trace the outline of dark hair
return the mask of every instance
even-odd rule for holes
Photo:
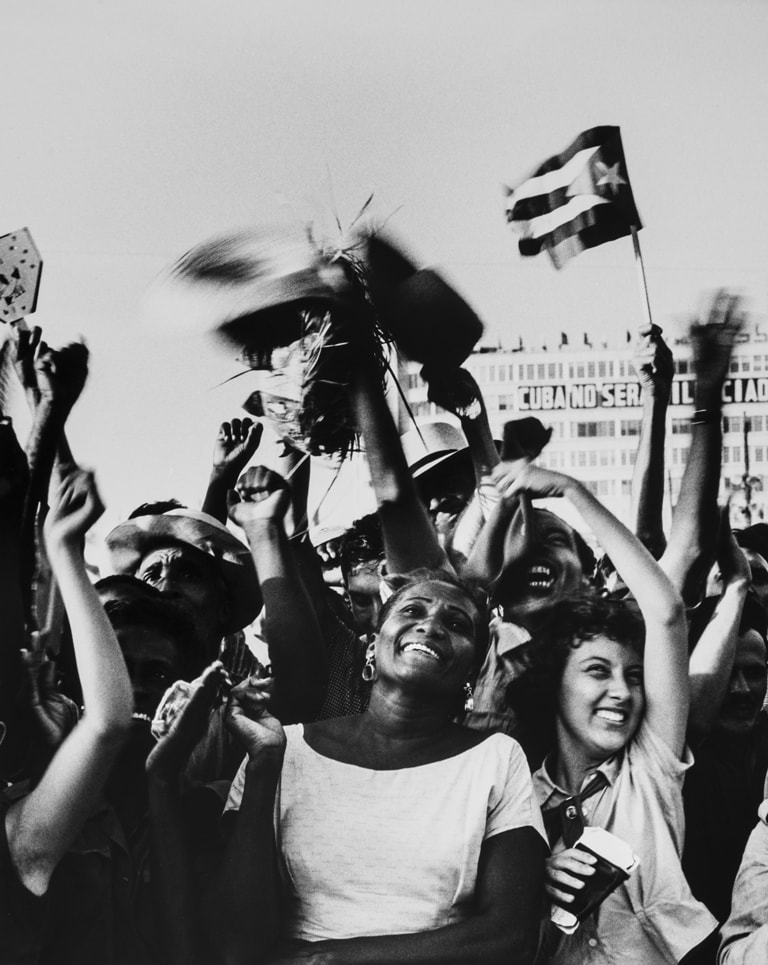
[[[594,590],[587,589],[558,601],[553,607],[550,618],[534,642],[528,645],[521,656],[525,666],[524,673],[508,685],[507,700],[518,717],[526,743],[529,735],[543,755],[554,746],[560,687],[565,667],[570,655],[584,642],[600,637],[605,637],[642,653],[644,648],[645,628],[639,609],[633,600],[601,597]]]
[[[187,508],[182,503],[172,497],[171,499],[140,504],[129,514],[128,519],[131,519],[147,515],[161,515],[171,510]]]
[[[339,560],[343,578],[346,585],[350,575],[362,564],[382,561],[384,554],[383,540],[379,520],[377,514],[370,514],[353,522],[352,526],[341,535],[339,550]]]
[[[385,584],[394,591],[383,604],[379,616],[376,631],[378,633],[401,596],[411,587],[428,582],[436,582],[445,584],[460,590],[471,602],[478,611],[474,637],[475,647],[475,672],[481,667],[488,647],[488,615],[486,599],[478,594],[475,590],[460,579],[451,570],[419,568],[404,574],[395,574],[384,576]]]
[[[204,668],[206,661],[202,643],[194,625],[187,615],[173,602],[163,598],[162,594],[158,593],[158,598],[129,598],[107,601],[103,607],[114,629],[118,630],[130,626],[140,626],[157,632],[171,640],[177,650],[182,678],[191,679],[200,674]]]

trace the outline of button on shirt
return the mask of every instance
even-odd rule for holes
[[[585,824],[605,828],[629,844],[641,862],[634,874],[607,898],[595,914],[585,921],[573,935],[560,937],[551,962],[558,965],[673,965],[714,930],[718,924],[703,904],[694,899],[682,873],[680,862],[684,828],[681,790],[684,773],[692,762],[688,751],[683,762],[643,723],[629,745],[618,755],[603,763],[599,769],[607,779],[607,786],[583,802]],[[545,763],[534,775],[534,784],[541,809],[557,806],[570,795],[551,780]],[[565,849],[562,840],[552,847],[555,853]],[[589,774],[583,786],[592,778]]]

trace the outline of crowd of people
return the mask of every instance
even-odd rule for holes
[[[668,534],[662,525],[666,412],[674,373],[672,354],[656,325],[640,333],[633,358],[644,404],[629,528],[613,516],[582,482],[538,463],[551,433],[535,418],[512,420],[495,442],[479,388],[465,368],[425,370],[431,400],[444,409],[451,429],[414,457],[397,431],[376,364],[362,356],[345,391],[371,474],[377,509],[330,543],[312,545],[306,507],[312,461],[288,443],[279,466],[259,465],[261,421],[238,417],[221,425],[202,507],[146,502],[106,536],[113,572],[94,580],[84,558],[84,538],[103,510],[93,474],[79,467],[66,439],[66,419],[87,384],[88,352],[81,342],[54,350],[21,326],[8,343],[34,417],[29,439],[18,440],[10,418],[0,421],[0,591],[5,629],[0,640],[0,963],[75,965],[263,965],[554,963],[561,965],[766,965],[768,954],[768,722],[766,715],[768,523],[733,531],[718,497],[722,443],[721,392],[744,313],[736,296],[719,291],[707,316],[691,326],[695,396],[687,464]],[[570,503],[589,529],[583,534],[534,500]],[[632,858],[627,865],[588,843],[595,828]],[[255,651],[243,629],[255,626],[267,649]]]

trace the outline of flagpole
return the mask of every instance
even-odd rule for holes
[[[631,230],[636,266],[638,270],[638,278],[640,286],[643,303],[645,319],[645,325],[641,326],[641,334],[650,334],[653,323],[643,259],[640,247],[638,232],[636,226],[632,225]]]

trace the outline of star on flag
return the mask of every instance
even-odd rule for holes
[[[584,132],[563,152],[548,159],[515,188],[507,188],[506,220],[520,235],[518,246],[522,256],[532,256],[546,250],[556,268],[560,268],[572,257],[581,251],[630,234],[633,227],[639,229],[642,225],[634,202],[618,127],[602,126]]]

